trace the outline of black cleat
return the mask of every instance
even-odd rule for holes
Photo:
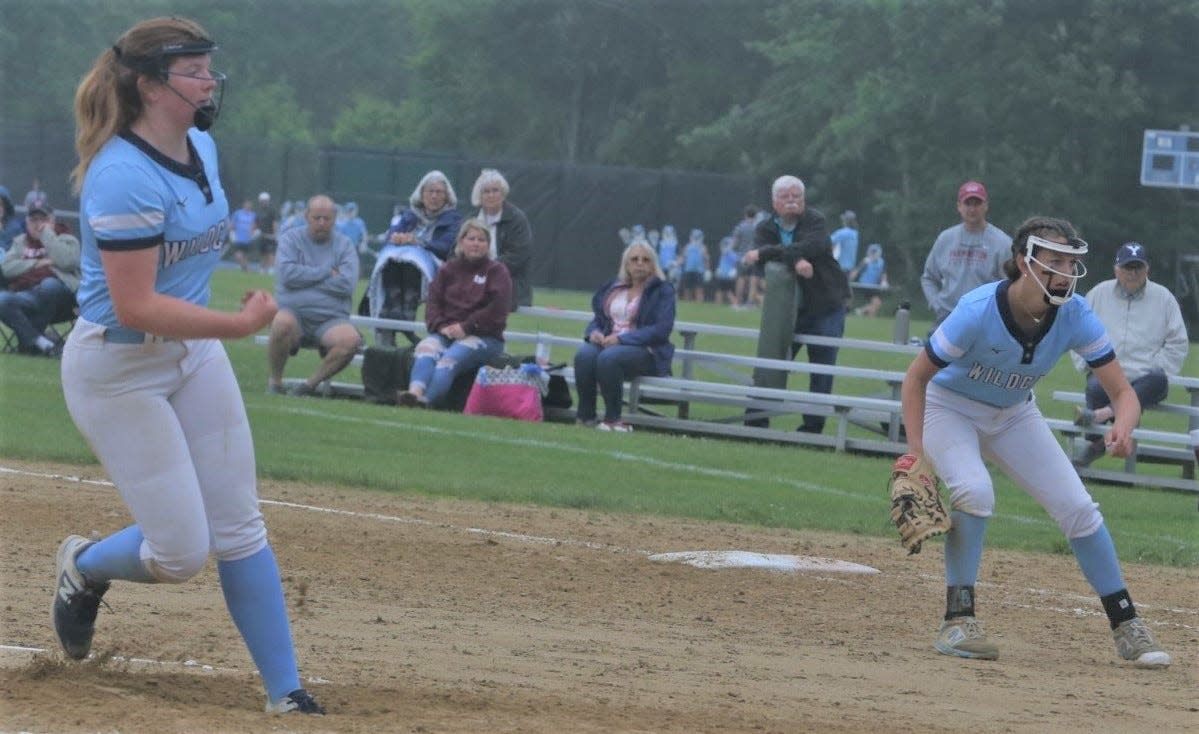
[[[277,701],[267,703],[266,712],[279,714],[292,712],[310,714],[325,715],[326,712],[304,688],[298,688]]]

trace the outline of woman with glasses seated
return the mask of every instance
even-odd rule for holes
[[[669,376],[674,347],[669,338],[675,321],[676,297],[674,287],[666,280],[653,248],[643,239],[634,239],[623,253],[617,277],[599,289],[592,299],[594,316],[585,329],[584,342],[575,355],[574,364],[578,401],[577,418],[579,423],[607,431],[630,432],[632,428],[621,420],[623,382],[640,375]],[[605,402],[604,420],[597,422],[596,409],[597,387]]]

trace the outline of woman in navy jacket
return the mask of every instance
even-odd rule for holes
[[[632,428],[621,420],[623,382],[640,375],[669,376],[674,349],[669,337],[674,325],[676,306],[675,289],[665,278],[653,249],[646,241],[637,238],[623,252],[617,278],[601,287],[592,300],[593,318],[584,331],[584,343],[574,357],[575,380],[578,397],[577,421],[606,431],[629,432]],[[603,422],[596,422],[597,387],[606,404]]]

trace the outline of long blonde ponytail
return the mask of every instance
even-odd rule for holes
[[[183,18],[163,17],[143,21],[128,29],[113,46],[101,53],[80,83],[75,95],[76,149],[79,161],[71,174],[72,190],[78,195],[88,168],[99,150],[115,135],[131,126],[144,110],[137,82],[150,71],[146,67],[122,63],[121,58],[140,60],[162,58],[162,50],[170,44],[207,40],[207,33],[196,22]]]

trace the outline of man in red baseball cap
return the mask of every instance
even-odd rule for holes
[[[983,284],[1004,278],[1003,264],[1010,255],[1011,238],[998,228],[986,221],[988,210],[988,192],[981,182],[969,179],[958,188],[957,209],[962,222],[939,233],[927,258],[921,278],[921,286],[929,306],[934,315],[933,331],[950,312],[964,294]]]

